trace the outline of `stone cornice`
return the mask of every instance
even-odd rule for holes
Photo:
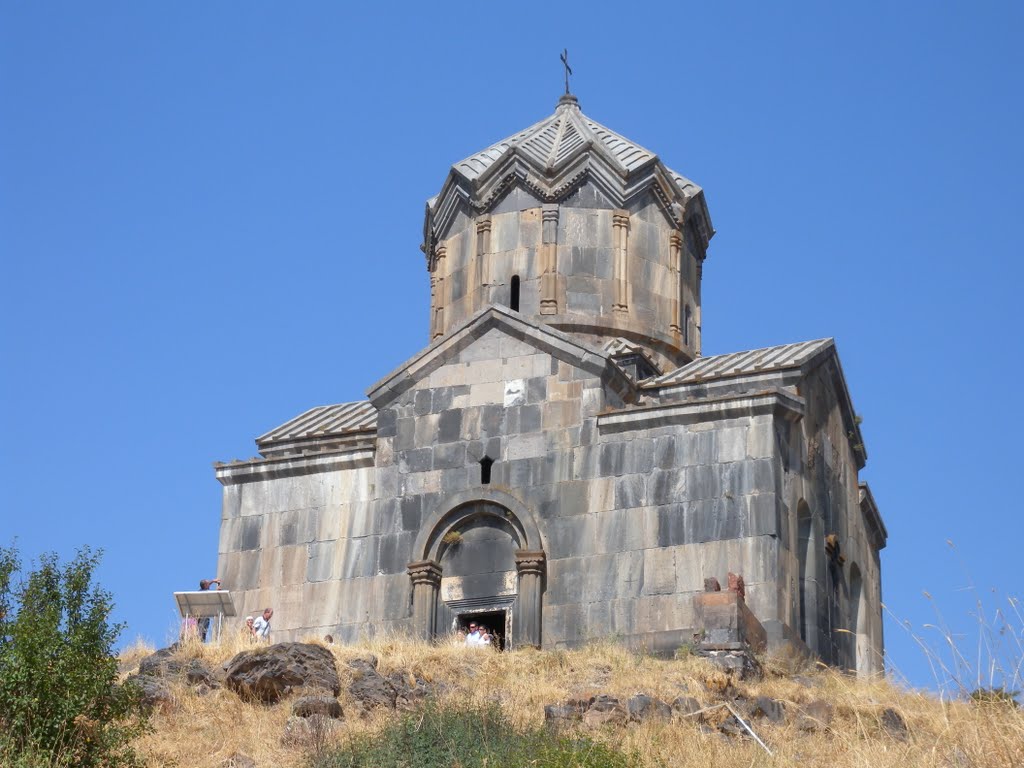
[[[363,468],[374,466],[375,449],[371,447],[362,448],[297,456],[284,456],[214,464],[216,478],[223,485],[230,485],[247,482],[276,479],[332,471]]]
[[[685,402],[641,407],[599,415],[598,420],[599,431],[608,433],[650,429],[655,427],[679,424],[688,424],[757,415],[777,415],[792,421],[802,418],[805,404],[803,399],[781,389],[762,392],[727,395]]]
[[[427,205],[423,249],[429,256],[431,243],[443,239],[462,205],[475,214],[488,213],[514,186],[522,186],[542,204],[560,203],[572,195],[584,184],[591,183],[609,200],[613,208],[627,209],[632,201],[649,191],[654,195],[667,219],[676,225],[694,215],[700,220],[699,229],[709,239],[714,232],[702,190],[691,197],[680,190],[672,175],[656,157],[649,162],[629,173],[623,173],[606,157],[600,145],[586,145],[557,171],[541,167],[529,156],[512,149],[483,176],[471,182],[452,169],[437,198]]]

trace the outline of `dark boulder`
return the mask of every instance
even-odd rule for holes
[[[666,720],[671,718],[672,711],[670,706],[664,702],[644,694],[638,694],[631,697],[626,704],[626,710],[630,720],[638,722],[654,719],[661,719]]]
[[[172,647],[159,650],[141,660],[139,664],[138,675],[148,677],[158,678],[181,679],[191,685],[205,685],[211,688],[220,687],[210,669],[202,660],[195,658],[182,657],[176,648]]]
[[[832,723],[834,709],[831,704],[820,700],[814,700],[802,707],[802,713],[798,719],[797,724],[799,729],[808,732],[812,732],[825,729]]]
[[[382,706],[392,709],[396,707],[398,693],[392,683],[377,672],[376,665],[377,659],[372,656],[368,658],[358,658],[350,661],[346,664],[351,670],[352,680],[348,688],[351,695],[366,709]]]
[[[765,719],[774,724],[779,724],[785,722],[785,707],[782,702],[776,700],[769,697],[759,696],[754,701],[749,709],[749,714],[751,718],[760,719]]]
[[[136,674],[128,677],[125,682],[126,685],[133,686],[139,691],[139,704],[145,709],[152,709],[169,705],[174,701],[168,683],[163,679],[147,675],[140,675]]]
[[[581,721],[582,717],[582,712],[580,708],[569,705],[560,705],[550,704],[544,706],[544,719],[546,724],[559,725]]]
[[[676,714],[696,720],[703,718],[697,715],[701,710],[702,706],[698,700],[690,696],[679,696],[672,701],[671,708]]]
[[[904,719],[901,714],[892,708],[885,708],[879,718],[879,723],[886,733],[900,741],[905,741],[909,736],[909,730]]]
[[[583,721],[588,727],[597,728],[609,724],[624,724],[628,718],[628,714],[617,698],[602,693],[592,699],[587,710],[583,716]]]
[[[340,684],[333,655],[323,646],[303,643],[280,643],[265,648],[240,652],[227,664],[225,680],[226,686],[243,698],[257,700],[267,703],[275,703],[293,692],[321,690],[336,696],[340,693]]]

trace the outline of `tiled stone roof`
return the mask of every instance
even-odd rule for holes
[[[820,339],[766,348],[698,358],[690,363],[644,383],[644,388],[660,388],[715,379],[802,367],[814,357],[834,346],[833,338]]]
[[[377,411],[369,401],[359,401],[316,407],[311,409],[255,439],[260,452],[266,455],[287,451],[298,443],[336,439],[376,429]]]
[[[512,151],[517,153],[548,173],[555,173],[589,147],[596,147],[621,174],[626,175],[657,159],[657,155],[641,146],[584,115],[574,100],[563,99],[553,115],[454,164],[452,169],[469,181],[476,181],[487,175],[488,171]],[[666,169],[685,196],[689,197],[698,193],[701,188],[672,169]]]

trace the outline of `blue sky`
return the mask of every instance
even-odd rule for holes
[[[40,3],[0,2],[0,489],[0,542],[15,538],[27,557],[52,549],[68,557],[83,543],[107,550],[100,578],[113,591],[127,633],[163,643],[174,624],[173,592],[215,575],[220,496],[210,462],[255,455],[253,437],[314,405],[353,400],[426,343],[429,289],[420,250],[424,201],[437,192],[451,163],[551,113],[563,86],[559,51],[569,48],[574,90],[586,114],[642,144],[704,187],[717,232],[704,271],[704,345],[711,354],[834,335],[870,452],[866,471],[891,535],[883,557],[883,596],[892,613],[919,627],[935,619],[925,589],[969,646],[973,605],[967,574],[992,604],[1021,594],[1019,456],[1021,217],[1024,164],[1024,7],[1020,4],[833,3],[609,5],[568,2],[537,8],[500,4],[183,3]],[[928,665],[907,634],[890,621],[886,638],[893,663],[916,684],[932,683]]]

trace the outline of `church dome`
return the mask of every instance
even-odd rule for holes
[[[440,193],[427,202],[427,224],[442,229],[458,198],[479,210],[486,210],[518,183],[528,188],[543,202],[557,202],[566,197],[589,178],[602,189],[614,207],[625,207],[628,199],[655,185],[666,207],[678,206],[677,217],[692,200],[697,200],[709,234],[713,232],[700,186],[662,163],[658,155],[583,114],[575,96],[568,94],[561,97],[554,113],[533,125],[455,163]]]
[[[666,166],[658,155],[584,115],[575,96],[565,94],[552,115],[452,165],[439,194],[426,203],[423,248],[431,278],[431,339],[445,335],[491,304],[504,304],[530,320],[568,332],[599,348],[614,338],[638,349],[664,369],[678,366],[700,355],[700,271],[713,230],[701,187]]]

